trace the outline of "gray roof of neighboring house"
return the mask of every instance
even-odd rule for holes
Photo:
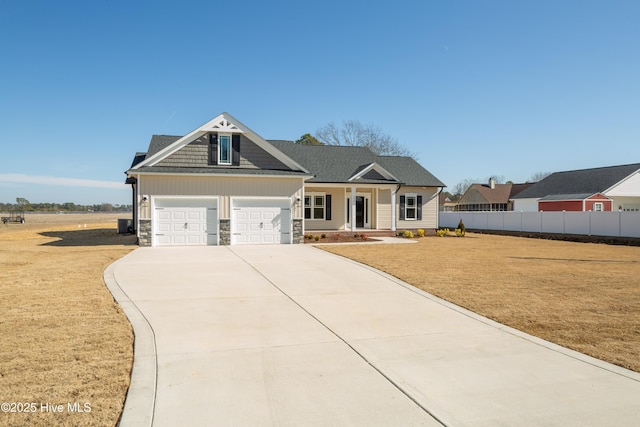
[[[512,184],[511,191],[509,197],[509,199],[511,199],[516,195],[530,187],[534,185],[536,183],[514,183],[516,184]]]
[[[346,183],[355,174],[372,163],[376,163],[396,177],[397,181],[361,178],[350,182],[363,183],[400,183],[413,186],[437,186],[441,187],[446,186],[412,158],[397,156],[378,156],[365,147],[319,145],[304,145],[296,144],[290,141],[270,140],[268,142],[311,172],[315,177],[307,181],[319,183]]]
[[[566,194],[548,195],[541,198],[540,201],[555,201],[576,200],[582,200],[586,199],[595,194],[596,193],[578,193],[576,194]]]
[[[640,169],[640,163],[606,167],[559,172],[553,173],[527,189],[514,196],[513,199],[532,198],[539,198],[551,195],[576,195],[589,193],[589,195],[603,192],[613,186]]]

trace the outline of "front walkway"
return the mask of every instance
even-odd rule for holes
[[[449,304],[377,271],[307,245],[183,248],[140,248],[109,267],[104,277],[131,320],[136,334],[136,362],[121,425],[237,425],[241,426],[412,425],[490,426],[499,425],[537,426],[634,425],[640,417],[640,375],[525,335]]]

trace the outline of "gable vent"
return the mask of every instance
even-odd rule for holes
[[[232,123],[225,119],[226,118],[222,118],[216,122],[211,124],[207,130],[220,132],[227,133],[245,133]]]

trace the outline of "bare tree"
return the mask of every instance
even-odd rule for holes
[[[347,120],[338,125],[332,122],[320,128],[316,132],[315,137],[324,144],[330,145],[351,146],[366,147],[376,154],[381,155],[410,156],[415,157],[415,154],[402,145],[394,138],[383,132],[381,128],[372,124],[365,125],[356,120]]]
[[[495,184],[501,184],[505,183],[505,177],[502,175],[492,175],[484,179],[478,179],[468,178],[464,179],[456,184],[452,188],[452,193],[454,196],[461,197],[467,190],[472,184],[481,183],[488,184],[492,178]]]
[[[492,178],[496,184],[501,184],[505,183],[505,179],[504,175],[491,175],[491,176],[486,179],[485,179],[484,183],[488,183]]]
[[[476,179],[467,178],[457,183],[453,186],[452,191],[453,195],[457,196],[458,198],[462,196],[471,185],[478,182],[478,180]]]
[[[534,183],[540,181],[548,176],[552,174],[552,172],[536,172],[531,176],[527,182],[532,182]]]

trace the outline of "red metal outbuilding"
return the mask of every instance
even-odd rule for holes
[[[538,202],[538,211],[612,211],[613,203],[611,199],[600,193],[592,194],[585,193],[581,194],[576,194],[554,195],[543,197]]]

